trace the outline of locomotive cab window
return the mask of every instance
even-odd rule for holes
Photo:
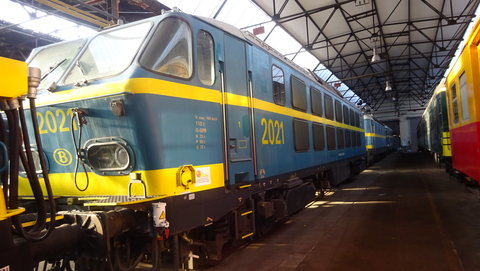
[[[275,65],[272,65],[272,77],[273,97],[275,104],[281,105],[285,105],[285,95],[286,97],[285,90],[285,81],[284,74],[283,70]]]
[[[306,90],[306,86],[304,82],[296,77],[295,76],[291,76],[291,86],[292,100],[292,104],[293,108],[306,112],[307,108]]]
[[[322,96],[320,91],[315,88],[312,87],[310,90],[311,97],[311,101],[312,113],[315,115],[321,116],[323,115],[322,100]]]
[[[170,17],[165,19],[160,23],[143,54],[140,60],[141,65],[150,70],[163,74],[175,77],[186,79],[191,78],[193,70],[192,45],[192,34],[189,25],[184,21],[178,18]]]
[[[342,111],[342,107],[341,103],[337,100],[335,100],[335,115],[336,121],[341,122],[343,121]]]
[[[197,43],[198,65],[198,72],[199,80],[205,85],[209,86],[213,85],[215,79],[214,58],[214,44],[212,36],[206,31],[200,30],[197,36]]]
[[[309,147],[309,141],[308,124],[306,121],[302,120],[294,119],[293,122],[294,139],[295,143],[295,151],[300,152],[308,151]]]
[[[334,118],[333,100],[331,96],[327,95],[324,95],[325,111],[325,117],[328,119],[333,120]]]
[[[463,72],[459,79],[460,86],[460,90],[462,111],[462,120],[468,120],[469,118],[469,112],[468,97],[468,93],[466,77],[466,73],[464,72]]]

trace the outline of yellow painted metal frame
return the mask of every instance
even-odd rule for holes
[[[28,90],[28,68],[27,63],[20,61],[2,57],[0,57],[0,76],[1,80],[0,95],[2,97],[14,98],[19,97],[26,94]]]
[[[99,26],[103,28],[108,27],[113,25],[113,23],[109,21],[81,9],[58,0],[35,0],[40,3],[61,11],[67,14],[78,18]]]
[[[25,212],[25,209],[24,208],[12,209],[7,209],[6,204],[4,197],[3,188],[4,187],[0,186],[0,221],[6,220],[7,219],[13,216],[18,215],[24,212]]]

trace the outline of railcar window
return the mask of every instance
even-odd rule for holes
[[[316,123],[313,123],[313,133],[314,145],[314,149],[317,151],[324,150],[325,148],[325,137],[324,126],[320,124]]]
[[[205,85],[209,86],[213,85],[215,79],[214,58],[214,44],[212,36],[206,31],[200,30],[197,36],[198,65],[198,72],[199,80]]]
[[[453,84],[451,89],[452,93],[452,103],[453,107],[454,123],[458,123],[459,121],[458,103],[457,99],[456,88],[456,84]]]
[[[315,115],[321,116],[323,115],[322,98],[321,92],[315,88],[312,87],[310,90],[311,95],[311,99],[312,113]]]
[[[292,100],[292,104],[293,108],[300,110],[305,112],[307,109],[306,86],[303,81],[292,75],[291,78],[291,84]]]
[[[157,28],[149,44],[141,57],[140,62],[143,66],[153,71],[172,76],[187,79],[191,77],[193,69],[192,50],[192,35],[191,30],[188,24],[180,19],[179,18],[169,17],[162,21]]]
[[[335,128],[330,126],[328,126],[326,127],[327,141],[327,149],[330,150],[335,150],[336,148],[336,141]]]
[[[293,124],[294,137],[295,145],[295,151],[300,152],[308,151],[309,147],[309,139],[308,124],[305,120],[294,119]]]
[[[469,118],[469,113],[468,96],[468,92],[466,78],[466,74],[467,73],[463,72],[459,79],[460,84],[460,88],[462,111],[462,120],[468,120]]]
[[[350,119],[349,110],[347,106],[345,105],[343,105],[343,111],[344,123],[350,125]]]
[[[284,74],[283,70],[275,65],[272,65],[272,75],[273,95],[273,99],[276,104],[281,105],[285,105],[285,81]]]
[[[352,146],[351,141],[351,132],[348,130],[346,130],[345,133],[345,144],[347,148],[351,147]]]
[[[344,130],[341,128],[337,128],[337,143],[338,149],[343,149],[344,147]]]
[[[324,96],[325,110],[325,117],[328,119],[333,120],[334,118],[333,100],[331,96],[325,94]]]
[[[132,62],[147,34],[152,26],[150,22],[112,30],[102,33],[97,36],[89,43],[87,48],[82,54],[65,80],[65,84],[69,84],[87,80],[91,80],[112,75],[117,74],[126,69]]]
[[[342,106],[340,102],[336,100],[335,101],[335,115],[336,121],[341,122],[343,121],[342,110]]]

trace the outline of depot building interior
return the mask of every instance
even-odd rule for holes
[[[0,89],[0,185],[0,244],[0,270],[461,270],[479,270],[480,180],[480,102],[480,41],[479,0],[127,0],[3,0],[0,4]]]

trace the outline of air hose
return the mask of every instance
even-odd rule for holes
[[[87,122],[85,118],[86,113],[82,109],[76,108],[72,108],[71,129],[71,134],[76,153],[75,158],[76,158],[74,176],[74,182],[75,186],[78,190],[82,192],[86,190],[89,186],[89,177],[84,162],[81,158],[81,143],[83,131],[83,127]],[[82,163],[82,167],[84,171],[86,178],[86,184],[84,188],[79,188],[77,181],[77,174],[80,161]],[[78,144],[77,142],[74,130],[75,119],[77,119],[77,126],[79,129],[79,133]]]

